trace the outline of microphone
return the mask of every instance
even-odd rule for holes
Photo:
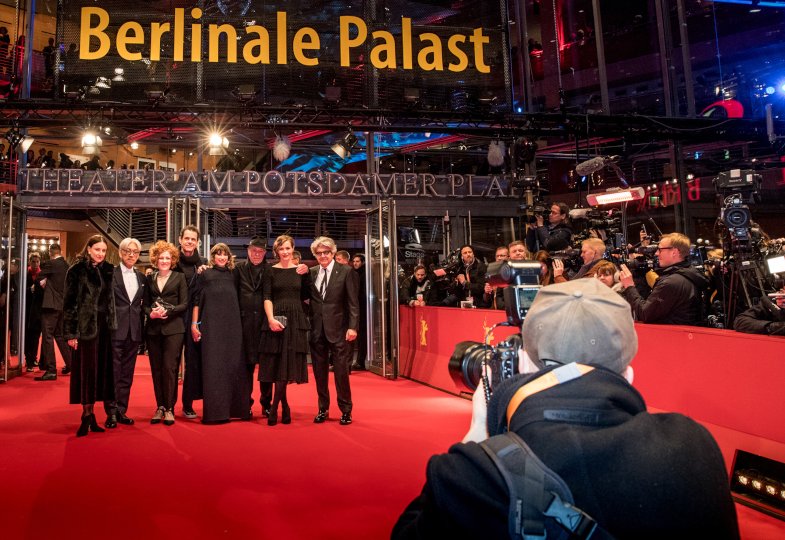
[[[581,176],[587,176],[605,167],[605,166],[618,160],[620,156],[599,156],[578,164],[575,168],[576,173]]]

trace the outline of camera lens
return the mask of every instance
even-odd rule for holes
[[[483,361],[491,358],[492,352],[490,347],[487,347],[480,343],[472,341],[464,341],[457,344],[449,361],[448,369],[452,378],[459,390],[467,392],[473,392],[477,387],[482,377],[482,369]]]

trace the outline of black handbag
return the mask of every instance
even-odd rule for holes
[[[159,296],[153,301],[153,306],[160,306],[166,311],[167,315],[171,313],[175,308],[173,304],[166,302]]]

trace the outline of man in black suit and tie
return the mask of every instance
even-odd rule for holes
[[[112,350],[115,393],[115,403],[106,405],[108,416],[106,423],[106,428],[115,428],[118,422],[129,425],[135,422],[126,415],[137,355],[143,339],[143,305],[145,282],[145,276],[134,267],[141,253],[141,243],[133,238],[125,238],[119,245],[121,264],[117,265],[114,270],[112,287],[115,301],[117,328],[112,333]]]
[[[329,368],[329,356],[332,355],[334,362],[334,374],[338,405],[342,413],[340,425],[352,424],[352,405],[349,381],[349,362],[352,351],[352,341],[356,340],[359,318],[358,286],[356,273],[349,266],[338,264],[334,259],[337,249],[334,241],[327,237],[317,237],[311,245],[311,250],[319,264],[311,269],[311,301],[312,319],[310,340],[312,364],[318,395],[318,413],[314,419],[314,423],[323,423],[328,417],[329,406],[330,402],[328,384]]]
[[[65,364],[62,370],[63,375],[70,373],[71,361],[71,349],[62,335],[63,317],[63,293],[65,278],[69,265],[62,256],[60,244],[50,244],[49,249],[49,260],[42,263],[38,281],[43,290],[43,300],[41,314],[41,327],[42,337],[40,367],[46,373],[34,379],[41,381],[57,380],[56,359],[54,345],[55,341]]]

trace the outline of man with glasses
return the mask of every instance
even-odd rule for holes
[[[620,281],[623,288],[621,293],[631,306],[633,314],[638,321],[648,323],[686,325],[694,325],[701,324],[701,293],[708,285],[708,279],[691,265],[687,259],[690,248],[690,238],[677,232],[661,236],[657,252],[660,271],[657,279],[648,298],[644,299],[634,286],[632,273],[626,265],[621,265]]]
[[[318,265],[311,269],[311,298],[310,303],[312,315],[310,341],[313,373],[317,388],[318,400],[318,411],[313,423],[324,423],[329,415],[330,398],[328,384],[329,369],[328,358],[331,354],[334,361],[334,374],[338,406],[342,413],[340,425],[352,424],[352,409],[351,392],[349,382],[350,358],[353,350],[352,343],[357,337],[359,318],[358,285],[357,273],[348,266],[337,263],[334,259],[337,249],[334,241],[327,237],[317,237],[311,245],[311,250],[317,259]]]
[[[125,238],[120,242],[119,249],[121,263],[114,268],[112,288],[114,296],[117,327],[112,333],[111,345],[112,349],[113,375],[115,390],[115,402],[107,405],[107,416],[106,428],[116,428],[118,422],[127,425],[135,423],[127,414],[130,393],[139,346],[143,340],[143,329],[144,313],[142,307],[146,280],[143,274],[134,267],[141,253],[141,244],[136,238]]]

